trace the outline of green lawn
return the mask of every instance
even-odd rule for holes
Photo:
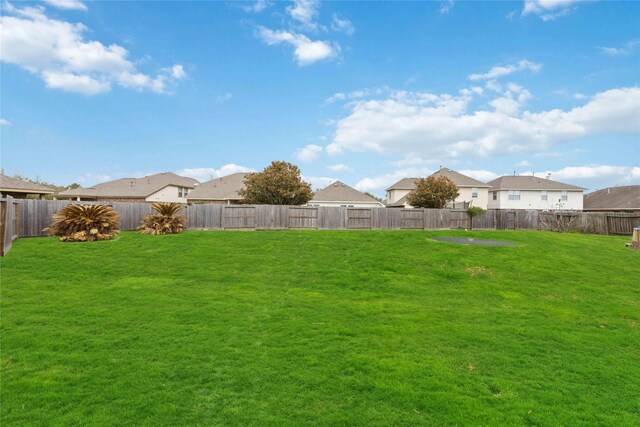
[[[21,239],[1,262],[1,425],[32,425],[390,425],[638,425],[640,421],[640,253],[623,247],[628,238],[527,231],[464,232],[370,231],[188,232],[173,236],[144,236],[128,231],[112,242],[62,243],[52,238]],[[431,241],[430,237],[448,235],[517,241],[518,247],[476,247]]]

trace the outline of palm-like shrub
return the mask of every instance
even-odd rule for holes
[[[169,234],[176,234],[182,232],[186,227],[186,219],[185,215],[177,214],[183,208],[179,203],[165,202],[152,203],[152,207],[157,213],[145,216],[140,227],[137,228],[141,233],[154,235]]]
[[[83,205],[69,204],[57,213],[53,215],[53,224],[49,227],[43,230],[48,231],[50,235],[57,236],[63,241],[73,242],[80,241],[91,241],[112,239],[119,234],[120,220],[118,213],[112,207],[103,205]]]

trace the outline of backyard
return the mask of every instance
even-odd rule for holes
[[[178,235],[148,236],[126,231],[113,241],[65,244],[53,238],[19,239],[1,263],[1,420],[3,425],[523,425],[638,425],[640,409],[640,253],[623,246],[631,238],[529,231],[298,231],[266,232],[188,231]],[[430,240],[437,236],[470,237],[516,242],[517,246],[467,246]]]

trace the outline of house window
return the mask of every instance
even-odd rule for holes
[[[478,190],[477,188],[473,188],[471,189],[472,197],[473,198],[478,198]]]
[[[520,191],[518,190],[510,190],[508,194],[508,200],[520,200]]]
[[[568,199],[568,195],[567,191],[562,191],[561,194],[561,200],[563,201],[567,201]]]
[[[541,200],[545,201],[548,200],[548,192],[546,191],[541,191]]]
[[[181,198],[183,197],[183,191],[182,187],[179,187],[178,190],[178,197]]]
[[[497,193],[499,192],[495,191],[493,192],[492,193],[492,200],[497,200]]]

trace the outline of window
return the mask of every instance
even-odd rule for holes
[[[497,196],[498,192],[497,191],[493,191],[495,192],[492,192],[492,200],[497,200]]]
[[[545,201],[548,200],[548,192],[546,191],[541,191],[541,200]]]
[[[473,198],[478,198],[478,190],[477,188],[473,188],[471,189],[472,197]]]
[[[183,191],[182,187],[179,187],[178,190],[178,197],[181,198],[183,197]]]
[[[508,194],[508,200],[520,200],[520,191],[518,190],[510,190]]]
[[[563,201],[567,201],[568,199],[568,195],[567,191],[562,191],[561,194],[561,200]]]

